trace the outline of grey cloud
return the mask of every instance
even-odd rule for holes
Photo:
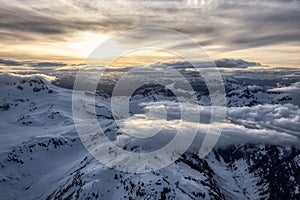
[[[112,32],[132,27],[132,21],[126,17],[110,16],[110,13],[97,14],[96,16],[91,16],[87,13],[82,12],[63,4],[60,7],[60,12],[56,11],[54,7],[46,9],[32,8],[35,3],[28,1],[28,7],[24,6],[14,6],[14,3],[4,3],[0,8],[0,33],[1,37],[0,42],[8,43],[16,41],[28,42],[36,40],[53,41],[61,41],[82,31],[89,31]]]
[[[0,33],[1,37],[0,42],[7,44],[9,40],[13,41],[13,37],[16,41],[24,42],[33,41],[37,39],[60,41],[72,36],[81,31],[91,31],[111,33],[138,27],[157,26],[169,28],[185,33],[206,46],[213,45],[220,45],[229,50],[243,49],[283,43],[293,46],[299,45],[300,41],[299,33],[300,31],[300,6],[299,1],[284,1],[276,0],[254,1],[219,1],[216,7],[206,10],[188,7],[181,1],[141,1],[119,0],[112,4],[106,1],[86,1],[70,0],[58,5],[53,3],[40,0],[39,5],[33,1],[27,1],[20,6],[15,1],[5,2],[0,9]],[[178,41],[168,39],[168,43],[183,48],[188,48],[188,44],[181,43]],[[126,38],[127,43],[134,42],[139,38]],[[161,42],[161,37],[152,37],[153,42]]]
[[[241,59],[235,60],[237,59],[219,59],[221,60],[216,60],[215,62],[217,67],[224,68],[246,68],[254,66],[259,66],[262,64],[255,62],[249,62]]]
[[[299,34],[300,30],[299,21],[300,23],[300,5],[293,2],[289,3],[283,3],[279,1],[264,1],[260,3],[245,4],[238,2],[234,4],[225,4],[214,10],[203,11],[194,9],[187,10],[178,8],[171,14],[165,9],[158,13],[159,16],[157,24],[169,28],[182,32],[198,40],[201,44],[206,46],[213,45],[222,45],[225,50],[234,50],[252,48],[284,43],[291,46],[297,46],[300,42]],[[179,48],[188,48],[189,44],[179,43],[175,40],[170,41]],[[151,19],[144,18],[143,25],[146,26],[153,23]],[[160,36],[155,40],[161,40]],[[131,38],[134,42],[136,38]]]
[[[0,59],[0,65],[9,66],[24,66],[37,67],[60,67],[67,66],[67,64],[62,62],[42,62],[26,61],[18,61],[12,60]]]
[[[0,59],[0,65],[9,66],[20,66],[24,64],[21,62],[10,60]]]
[[[60,67],[67,66],[67,64],[60,62],[39,62],[35,63],[30,63],[28,64],[34,67]]]
[[[208,68],[216,66],[216,67],[223,68],[246,68],[255,66],[259,66],[262,64],[255,62],[250,62],[240,59],[233,59],[225,58],[223,59],[215,60],[213,65],[213,62],[206,61],[208,62],[193,62],[193,65],[196,65],[197,67],[204,68]],[[151,65],[149,66],[158,67],[162,66],[160,67],[168,66],[173,67],[177,69],[184,69],[193,68],[193,66],[188,62],[168,62],[170,63],[156,64]]]
[[[50,16],[45,16],[41,13],[34,12],[33,10],[29,10],[24,8],[20,8],[16,6],[5,6],[5,3],[0,9],[0,15],[1,19],[0,22],[0,26],[2,30],[9,30],[13,32],[17,31],[37,33],[48,34],[60,34],[64,33],[64,27],[63,23],[58,20],[60,19],[56,19]]]

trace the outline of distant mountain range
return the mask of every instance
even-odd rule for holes
[[[51,81],[37,75],[28,76],[18,75],[0,74],[0,127],[1,142],[0,155],[0,199],[149,199],[236,199],[240,200],[259,199],[300,199],[300,149],[296,145],[285,142],[278,144],[244,141],[237,143],[220,144],[204,159],[199,158],[196,152],[188,151],[168,167],[150,173],[138,174],[131,174],[108,168],[93,157],[84,147],[75,129],[72,116],[71,99],[72,91],[53,85]],[[284,91],[272,91],[270,86],[261,86],[245,85],[233,79],[227,79],[225,83],[227,103],[228,107],[252,108],[258,105],[291,105],[293,98]],[[131,98],[132,115],[143,113],[143,103],[166,101],[176,101],[174,94],[163,86],[157,85],[147,85],[138,89]],[[86,111],[87,115],[95,115],[99,120],[104,119],[111,123],[107,123],[104,128],[107,134],[115,138],[119,136],[118,126],[113,123],[114,117],[110,110],[110,94],[100,91],[95,93],[91,92],[82,92],[82,99],[89,95],[97,95],[97,114]],[[211,101],[204,86],[198,89],[195,85],[198,96],[198,102],[200,106],[209,106]],[[267,126],[259,127],[250,127],[242,121],[237,122],[238,118],[227,118],[235,126],[244,126],[254,133],[257,129],[268,130]],[[295,108],[294,123],[299,124],[300,114],[299,107]],[[286,127],[284,134],[297,133],[298,128]],[[288,117],[293,114],[281,114]],[[284,116],[278,119],[285,120]],[[283,134],[282,141],[286,140]]]

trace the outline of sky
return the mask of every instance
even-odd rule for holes
[[[1,4],[0,11],[0,58],[6,62],[29,62],[33,61],[54,62],[60,62],[70,64],[82,63],[91,52],[104,41],[111,39],[113,48],[126,47],[136,43],[148,41],[144,45],[149,45],[157,43],[163,43],[167,49],[169,47],[187,50],[197,60],[198,52],[193,51],[185,41],[164,37],[159,32],[155,36],[144,35],[115,39],[115,36],[130,29],[148,27],[158,27],[171,29],[187,35],[200,44],[211,59],[230,58],[243,59],[257,62],[274,67],[299,67],[300,61],[300,0],[255,0],[251,1],[241,0],[119,0],[112,1],[104,0],[14,0],[8,1],[0,0]],[[126,56],[122,61],[119,60],[118,65],[131,65],[156,61],[162,62],[179,59],[175,56],[161,51],[149,51]],[[114,53],[105,53],[106,57],[115,57]]]

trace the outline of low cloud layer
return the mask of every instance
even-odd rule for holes
[[[56,68],[65,66],[67,65],[66,63],[58,62],[43,62],[27,61],[18,61],[12,60],[0,59],[0,65],[9,66],[22,66],[39,67],[56,67]]]
[[[204,137],[207,132],[208,128],[220,127],[224,128],[217,144],[219,146],[224,146],[234,144],[254,143],[263,144],[277,144],[282,145],[289,144],[298,145],[300,137],[300,108],[291,104],[279,105],[260,105],[253,107],[243,107],[239,108],[235,107],[228,108],[226,119],[221,123],[199,123],[191,121],[181,120],[164,120],[164,106],[166,106],[168,114],[176,116],[178,113],[176,108],[176,103],[172,102],[168,103],[164,101],[151,104],[145,107],[145,110],[151,110],[152,119],[147,111],[145,115],[140,114],[128,119],[121,123],[121,129],[125,132],[130,134],[131,136],[121,136],[118,142],[123,145],[127,143],[133,145],[139,144],[147,149],[152,149],[163,145],[172,139],[179,129],[186,134],[190,134],[198,128],[198,133],[195,140],[197,142],[193,144],[191,150],[199,149]],[[210,107],[201,107],[201,118],[209,118],[210,114]],[[186,106],[192,116],[197,114],[196,109],[189,105],[180,104]],[[134,139],[130,137],[134,136],[139,138]],[[158,145],[157,141],[161,141]],[[155,147],[151,146],[155,143]],[[144,139],[148,137],[150,139]],[[215,137],[218,138],[217,134]]]
[[[285,86],[281,87],[272,89],[270,91],[280,92],[284,92],[290,95],[293,100],[293,104],[300,106],[300,82],[294,82],[296,83],[292,83],[290,86],[284,87]]]

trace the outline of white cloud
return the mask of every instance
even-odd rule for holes
[[[151,124],[145,114],[144,119],[141,114],[136,122],[136,116],[134,116],[123,123],[121,128],[132,133],[143,134],[143,138],[146,138],[149,133],[150,141],[148,140],[141,145],[151,149],[151,145],[155,144],[156,147],[166,143],[177,133],[176,130],[183,129],[185,134],[191,134],[192,130],[199,129],[196,140],[198,141],[191,149],[198,149],[205,135],[208,128],[211,127],[223,127],[223,131],[217,145],[222,146],[231,144],[252,143],[263,143],[284,145],[287,144],[299,145],[300,131],[300,108],[291,104],[286,104],[284,105],[260,105],[253,107],[234,107],[228,108],[227,118],[224,122],[211,124],[203,123],[198,123],[192,120],[185,121],[183,120],[174,120],[154,119]],[[145,110],[150,110],[160,116],[158,113],[162,110],[161,106],[166,104],[168,114],[173,115],[179,115],[178,110],[179,103],[169,102],[169,104],[165,101],[161,102],[152,103],[146,106]],[[141,140],[136,140],[131,137],[123,136],[117,142],[140,145]],[[201,107],[201,116],[208,119],[201,119],[207,121],[210,116],[210,106]],[[199,114],[191,104],[187,108],[192,116]],[[162,127],[161,132],[154,138],[152,138],[153,133],[157,133],[158,127]],[[188,106],[183,104],[182,106]]]
[[[300,82],[297,82],[290,85],[291,86],[283,87],[276,88],[269,90],[271,91],[278,92],[276,91],[280,92],[284,92],[288,94],[289,94],[289,95],[292,99],[292,103],[296,105],[300,106]]]

